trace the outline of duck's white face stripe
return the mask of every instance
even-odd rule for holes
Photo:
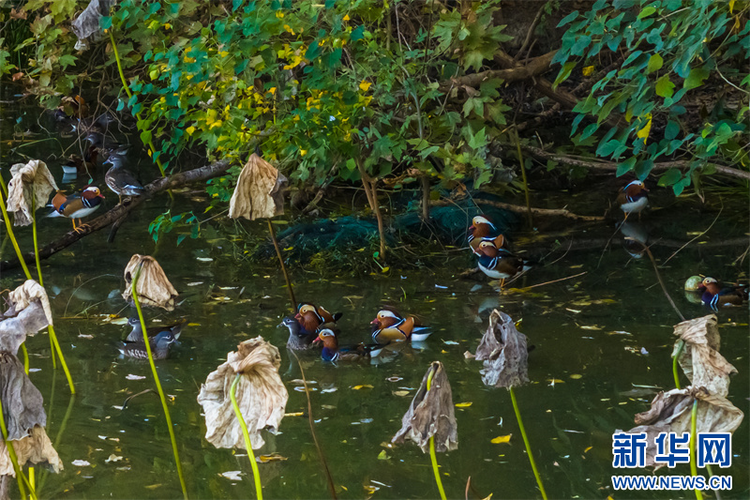
[[[324,329],[319,332],[319,336],[328,337],[328,336],[335,337],[335,333],[332,330],[328,329]]]
[[[630,186],[634,185],[639,186],[643,186],[643,182],[639,180],[635,180],[626,185],[623,189],[623,190],[627,190]]]
[[[475,216],[472,221],[474,225],[482,224],[486,224],[490,225],[494,230],[495,228],[494,224],[489,221],[489,220],[482,216]]]
[[[391,311],[387,310],[381,310],[378,314],[379,317],[388,317],[396,319],[399,319],[399,317]]]

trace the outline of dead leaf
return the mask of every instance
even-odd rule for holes
[[[455,407],[460,408],[465,408],[469,407],[474,403],[470,402],[461,402],[463,403],[459,403],[455,404]]]
[[[286,461],[289,459],[283,456],[278,453],[268,454],[260,455],[256,457],[256,461],[260,463],[267,463],[277,461]]]
[[[218,448],[235,448],[244,449],[245,445],[242,431],[233,409],[229,392],[236,373],[243,373],[237,387],[236,399],[249,431],[253,449],[259,448],[265,443],[259,431],[267,429],[274,433],[278,428],[283,417],[288,393],[278,374],[281,358],[277,348],[259,336],[253,339],[247,340],[238,345],[238,351],[228,353],[226,362],[219,366],[216,371],[209,374],[198,395],[198,402],[203,406],[207,428],[206,439]]]
[[[368,389],[372,389],[375,387],[369,384],[365,384],[363,385],[357,385],[351,388],[354,390]]]
[[[8,184],[7,210],[14,215],[14,226],[26,226],[32,224],[32,212],[46,206],[50,194],[58,190],[54,178],[44,162],[37,160],[31,160],[25,164],[14,164],[10,169],[12,177]]]
[[[118,456],[114,454],[111,454],[106,460],[105,458],[105,463],[109,463],[116,462],[123,460],[123,458],[122,456]]]
[[[428,453],[430,438],[434,436],[435,450],[439,452],[444,452],[456,449],[458,445],[457,431],[451,387],[441,362],[433,361],[424,377],[421,384],[402,420],[402,426],[390,442],[395,443],[402,443],[406,439],[411,440],[421,448],[424,453]],[[430,390],[427,390],[427,380],[432,377]]]
[[[499,436],[497,437],[492,439],[491,442],[493,444],[498,444],[509,443],[511,438],[512,434],[507,434],[509,435]]]
[[[482,380],[485,385],[497,387],[505,387],[518,386],[529,382],[528,375],[528,358],[527,337],[518,331],[511,317],[495,308],[490,315],[488,327],[480,342],[475,355],[475,359],[483,361]]]
[[[179,295],[166,276],[160,265],[153,257],[134,254],[125,269],[126,288],[122,295],[127,302],[132,301],[132,282],[137,270],[140,266],[140,272],[137,285],[137,292],[140,303],[144,306],[160,307],[170,311],[174,310],[175,304],[175,298]]]
[[[104,16],[109,15],[110,8],[117,3],[118,0],[91,0],[86,8],[71,24],[71,29],[78,38],[80,40],[86,39],[92,35],[100,33],[100,19]]]
[[[236,218],[243,217],[249,220],[254,220],[258,218],[270,218],[283,214],[283,190],[287,179],[272,165],[255,154],[252,154],[240,173],[236,186],[230,201],[229,218]]]

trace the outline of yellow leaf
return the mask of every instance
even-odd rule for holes
[[[371,85],[371,82],[368,82],[364,80],[359,84],[359,87],[362,91],[367,92]]]
[[[736,0],[730,0],[729,5],[730,14],[733,14],[733,8]]]
[[[390,267],[386,266],[388,267],[384,267],[382,270],[383,273],[385,273],[389,271]]]
[[[645,115],[646,123],[636,134],[638,138],[642,138],[645,142],[647,140],[650,133],[651,126],[652,122],[652,116],[650,113]]]
[[[381,450],[381,451],[378,455],[378,460],[388,460],[390,457],[387,455],[386,450]]]
[[[350,19],[349,15],[348,14],[343,17],[343,21],[349,21]],[[733,4],[733,1],[732,2]]]
[[[590,446],[588,447],[584,450],[584,453],[586,453],[594,447]]]
[[[463,408],[470,407],[472,404],[472,402],[463,402],[455,404],[455,407],[459,408]]]
[[[592,74],[593,74],[595,67],[596,66],[593,65],[585,67],[582,70],[582,75],[586,77],[591,75]]]
[[[188,134],[188,135],[192,135],[195,131],[197,129],[193,126],[191,126],[187,128],[186,131]]]
[[[400,397],[404,397],[409,395],[409,391],[407,390],[396,390],[398,391],[393,391],[393,394]]]
[[[303,412],[296,412],[292,413],[286,413],[285,412],[284,417],[293,417],[302,416],[304,415]]]
[[[373,389],[374,387],[374,386],[369,384],[366,384],[362,385],[357,385],[351,388],[354,390],[369,389]]]
[[[491,440],[491,443],[496,444],[509,443],[509,442],[511,438],[512,434],[507,434],[509,435],[499,436]]]
[[[583,378],[581,374],[572,374],[571,373],[570,378],[575,380]]]
[[[306,155],[308,151],[303,149],[300,149],[300,154],[301,156],[305,156]]]

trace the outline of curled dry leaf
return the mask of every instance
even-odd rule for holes
[[[137,292],[140,303],[145,306],[161,307],[169,311],[175,310],[175,299],[179,294],[168,279],[159,263],[153,257],[134,254],[125,269],[124,275],[127,287],[121,296],[127,301],[132,301],[132,282],[139,267],[141,268],[137,284]]]
[[[229,218],[236,218],[243,217],[250,220],[254,220],[258,218],[269,218],[283,214],[283,190],[287,179],[272,165],[255,154],[252,154],[240,174],[234,191],[230,201]]]
[[[39,160],[32,160],[25,164],[14,164],[11,168],[12,177],[8,184],[8,201],[7,206],[8,212],[13,213],[15,226],[26,226],[32,223],[32,211],[46,206],[50,194],[58,189],[54,179],[45,163]]]
[[[52,323],[51,309],[47,295],[43,287],[33,280],[27,280],[25,283],[9,294],[10,307],[3,314],[0,323],[0,350],[15,354],[20,346],[26,339],[26,335],[32,335]]]
[[[206,439],[217,448],[233,448],[244,449],[245,445],[242,430],[234,412],[230,397],[230,390],[236,373],[243,374],[237,386],[236,397],[238,405],[247,425],[253,449],[258,449],[265,443],[259,431],[268,428],[272,433],[277,430],[284,415],[285,406],[288,399],[288,393],[279,376],[280,356],[278,349],[260,336],[238,344],[238,351],[228,353],[227,361],[209,374],[198,395],[198,402],[203,406],[207,428]]]
[[[444,452],[456,449],[458,445],[457,432],[457,424],[455,418],[451,387],[441,362],[433,361],[423,378],[422,382],[409,407],[402,419],[402,427],[392,439],[392,443],[401,443],[408,439],[412,441],[420,447],[424,453],[428,453],[430,437],[434,436],[436,452]],[[427,390],[427,381],[432,376],[430,390]]]
[[[56,473],[62,468],[62,464],[44,429],[46,422],[46,414],[43,407],[43,399],[41,393],[33,384],[25,373],[23,365],[16,356],[7,352],[0,352],[0,397],[3,403],[3,412],[9,440],[13,441],[15,451],[18,457],[19,465],[24,466],[28,461],[32,464],[45,464]],[[0,475],[15,475],[4,441],[0,441]]]
[[[674,389],[667,392],[660,391],[651,403],[651,407],[648,411],[635,415],[635,422],[638,426],[625,432],[632,434],[647,433],[646,466],[660,468],[665,464],[655,462],[655,457],[657,452],[655,440],[658,435],[663,432],[674,432],[680,435],[691,430],[691,412],[693,401],[698,400],[696,424],[697,433],[710,432],[726,432],[733,433],[740,425],[744,416],[743,412],[737,408],[727,399],[718,395],[712,395],[704,388],[687,387],[683,389]]]
[[[110,8],[116,4],[118,0],[91,0],[86,8],[71,24],[71,28],[75,35],[81,40],[85,39],[94,34],[100,32],[100,19],[104,16],[109,15]]]
[[[710,394],[726,397],[729,389],[730,375],[737,373],[736,368],[731,364],[718,352],[720,347],[720,336],[717,323],[717,316],[713,314],[682,322],[674,327],[674,334],[686,343],[678,361],[684,372],[694,387],[705,387]],[[675,345],[673,356],[677,353],[679,340]]]
[[[517,330],[511,317],[505,313],[494,309],[490,315],[488,328],[482,338],[475,354],[475,359],[483,361],[482,378],[485,385],[508,388],[512,386],[518,386],[529,382],[528,373],[528,356],[527,337]]]

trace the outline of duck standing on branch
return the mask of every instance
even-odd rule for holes
[[[701,299],[703,303],[713,309],[719,307],[739,305],[748,300],[748,288],[735,286],[727,287],[721,287],[717,280],[711,277],[705,277],[698,289],[702,292]]]
[[[87,186],[79,193],[67,196],[62,191],[58,191],[52,199],[53,212],[48,215],[51,217],[66,217],[72,219],[74,232],[80,230],[81,226],[76,226],[75,219],[80,219],[89,215],[99,208],[104,198],[98,187],[92,186]]]
[[[479,256],[478,261],[478,265],[481,271],[491,278],[501,280],[500,288],[503,288],[505,280],[528,270],[532,267],[530,263],[525,261],[504,249],[499,249],[490,241],[480,241],[480,243],[476,251]]]
[[[145,188],[138,182],[132,172],[124,167],[125,159],[122,155],[113,154],[103,163],[113,165],[105,174],[105,181],[110,190],[117,194],[119,199],[119,204],[122,204],[122,196],[140,196],[145,192]]]
[[[430,327],[419,325],[414,317],[403,318],[395,309],[385,308],[379,311],[376,317],[371,323],[374,327],[372,336],[375,341],[380,344],[386,344],[392,342],[415,341],[424,341],[433,333]]]
[[[648,191],[643,182],[639,180],[635,180],[626,185],[620,192],[617,199],[617,203],[624,212],[626,221],[631,212],[640,214],[648,205]]]

